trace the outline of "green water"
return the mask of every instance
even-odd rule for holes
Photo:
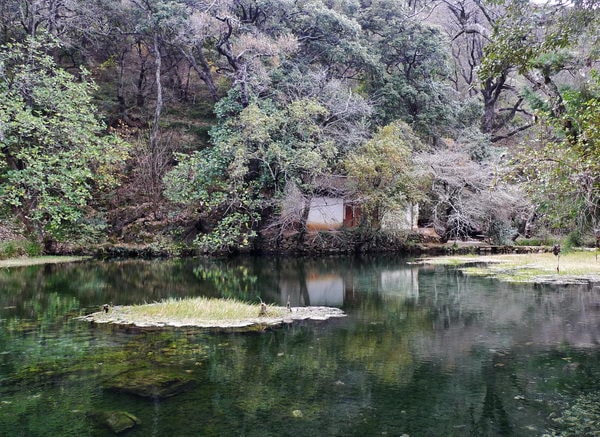
[[[220,261],[195,260],[104,262],[40,266],[0,270],[0,436],[102,436],[114,434],[90,417],[90,413],[105,410],[128,411],[143,422],[124,434],[130,436],[373,436],[600,435],[600,289],[520,286],[465,276],[444,267],[419,267],[389,256],[385,257],[307,260],[248,258]],[[263,333],[212,334],[196,331],[144,332],[106,327],[92,327],[74,317],[97,310],[103,303],[126,304],[149,302],[169,297],[200,295],[235,297],[281,304],[341,306],[348,317],[320,323],[300,324]],[[112,381],[125,372],[164,375],[182,375],[194,382],[189,390],[166,399],[145,398],[108,389]]]

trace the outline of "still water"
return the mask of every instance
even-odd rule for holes
[[[241,258],[226,260],[193,260],[99,262],[0,269],[0,436],[102,436],[114,434],[92,418],[96,411],[125,411],[140,418],[142,423],[124,434],[130,436],[377,436],[600,435],[600,289],[518,286],[481,278],[465,277],[452,268],[415,266],[404,259],[387,257],[306,259]],[[141,332],[107,327],[93,327],[74,318],[109,302],[120,305],[150,302],[165,298],[202,295],[230,297],[281,304],[338,306],[346,310],[347,318],[291,326],[263,333],[216,334],[198,331]],[[145,379],[158,375],[180,375],[191,383],[184,392],[161,400],[110,390],[111,383],[123,375]]]

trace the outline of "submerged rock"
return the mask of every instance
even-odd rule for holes
[[[132,414],[124,411],[96,411],[89,413],[89,416],[100,425],[108,428],[113,432],[117,434],[121,433],[136,426],[141,424],[141,420]]]
[[[133,370],[122,373],[112,378],[103,385],[105,389],[116,392],[127,393],[146,398],[166,398],[174,396],[188,390],[196,382],[184,373],[162,372],[151,369],[145,370]]]

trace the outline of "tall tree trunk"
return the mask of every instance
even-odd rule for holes
[[[494,130],[495,110],[495,100],[489,98],[482,89],[483,101],[483,107],[484,105],[483,113],[481,121],[481,128],[482,132],[486,133],[490,133]]]
[[[250,99],[247,84],[248,78],[247,69],[247,65],[241,65],[239,69],[237,70],[236,75],[236,81],[239,86],[240,96],[242,105],[244,108],[248,106],[250,102]]]
[[[117,97],[119,117],[124,117],[126,109],[126,103],[124,93],[125,82],[124,77],[124,68],[125,58],[127,53],[126,50],[123,50],[119,58],[118,81],[117,93]]]
[[[142,45],[141,41],[138,40],[136,44],[137,52],[140,59],[140,68],[137,80],[136,87],[136,106],[141,109],[145,104],[146,97],[144,93],[144,85],[146,81],[146,58],[143,54]]]
[[[155,58],[155,72],[156,94],[156,103],[150,138],[150,146],[151,152],[157,151],[157,142],[159,130],[159,124],[163,106],[163,101],[161,77],[161,64],[162,60],[160,51],[158,30],[154,30],[153,47]]]

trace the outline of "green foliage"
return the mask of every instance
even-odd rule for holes
[[[413,149],[419,150],[424,147],[407,124],[401,121],[397,121],[380,129],[373,138],[347,157],[344,163],[348,175],[353,182],[359,198],[363,199],[363,207],[373,215],[376,221],[382,218],[384,213],[404,206],[407,202],[419,200],[420,196],[419,184],[412,159]]]
[[[351,173],[368,209],[383,211],[420,197],[409,152],[405,155],[402,148],[419,149],[419,140],[400,129],[397,145],[382,132],[400,119],[436,150],[448,139],[461,143],[472,161],[482,163],[490,159],[490,139],[476,128],[482,115],[481,90],[452,63],[451,44],[456,63],[468,62],[474,72],[491,23],[462,29],[478,44],[457,48],[442,29],[455,19],[417,13],[430,7],[395,0],[225,1],[209,4],[179,0],[151,0],[133,3],[78,1],[75,12],[60,2],[54,18],[43,8],[31,11],[37,34],[58,29],[66,47],[18,45],[3,50],[4,77],[0,115],[1,129],[0,184],[3,212],[18,215],[39,238],[63,239],[76,233],[95,238],[107,225],[95,211],[107,199],[100,191],[114,186],[112,167],[123,158],[123,146],[99,123],[89,95],[102,104],[101,113],[111,113],[111,125],[142,139],[158,100],[158,84],[162,85],[165,106],[160,127],[170,146],[158,142],[129,161],[133,176],[114,199],[143,214],[152,214],[152,208],[133,208],[148,201],[147,193],[152,192],[152,202],[162,202],[160,178],[164,175],[166,199],[190,206],[188,218],[197,212],[203,234],[195,241],[201,250],[212,252],[250,246],[261,225],[275,223],[285,185],[292,182],[303,196],[315,190],[320,175]],[[562,18],[524,0],[506,0],[497,9],[481,3],[466,21],[492,10],[491,24],[500,13],[481,71],[484,76],[506,75],[493,102],[490,133],[507,135],[509,126],[497,132],[506,120],[523,120],[529,109],[504,99],[505,93],[521,82],[513,81],[513,71],[553,74],[584,60],[572,55],[576,15],[568,13]],[[5,40],[18,41],[32,31],[17,19],[19,2],[13,0],[0,19]],[[102,89],[96,88],[84,71],[79,80],[62,70],[48,54],[68,64],[72,73],[78,65],[88,65]],[[540,113],[554,109],[537,84],[531,95]],[[595,118],[578,117],[583,129],[593,133]],[[133,218],[130,234],[141,233],[147,222]],[[167,222],[178,215],[164,203],[156,218],[166,211]],[[33,65],[25,66],[23,52],[33,59]],[[115,223],[132,223],[117,213]],[[141,181],[153,181],[151,190]]]
[[[517,246],[547,246],[552,245],[555,240],[556,239],[543,237],[538,238],[537,236],[532,238],[518,239],[513,243]]]
[[[219,153],[233,158],[228,162],[228,172],[232,181],[240,182],[249,178],[260,181],[262,188],[277,191],[288,180],[303,180],[326,169],[328,164],[335,155],[336,150],[333,144],[325,138],[321,122],[328,113],[327,109],[314,100],[300,98],[282,107],[278,107],[269,101],[254,103],[243,109],[237,117],[226,120],[222,125],[216,127],[212,133],[213,140]],[[254,168],[258,170],[257,175],[252,175]]]
[[[543,8],[539,8],[524,0],[508,0],[504,2],[506,9],[503,15],[495,24],[491,42],[484,49],[485,54],[479,70],[479,76],[483,79],[497,77],[504,74],[511,68],[517,69],[519,73],[523,74],[535,68],[543,70],[544,74],[551,74],[560,70],[568,56],[567,52],[560,50],[567,47],[574,37],[574,28],[568,25],[558,14],[554,15]],[[543,32],[538,32],[539,27],[543,27]]]
[[[499,220],[491,219],[488,224],[487,231],[487,236],[489,237],[492,244],[501,245],[508,245],[512,244],[512,237],[518,233],[515,227],[511,226],[511,223],[504,220]]]
[[[15,257],[18,253],[17,248],[15,242],[8,242],[3,244],[2,245],[1,250],[3,259],[4,258],[10,258]]]
[[[571,437],[587,435],[597,435],[598,425],[600,422],[600,398],[597,393],[587,393],[579,395],[566,409],[561,412],[560,416],[552,418],[560,428],[560,433],[552,432],[551,436],[558,435],[567,437]]]
[[[513,69],[526,77],[533,84],[533,88],[524,90],[523,95],[542,122],[539,137],[515,157],[515,167],[518,180],[522,181],[538,208],[551,223],[552,227],[561,231],[584,230],[597,227],[600,222],[600,133],[597,126],[600,121],[600,90],[595,73],[590,67],[597,46],[598,10],[594,2],[559,3],[555,5],[538,5],[522,0],[501,1],[505,7],[504,14],[495,27],[491,42],[485,49],[485,55],[479,74],[483,80],[505,75]],[[581,76],[574,87],[561,86],[560,72],[578,70]]]
[[[34,256],[38,256],[42,253],[42,249],[39,243],[33,241],[25,240],[14,240],[0,243],[0,259],[15,258],[13,257],[28,256],[32,257]]]
[[[573,251],[574,249],[583,245],[583,234],[579,229],[575,229],[569,233],[565,239],[562,247],[563,251],[567,252]]]
[[[440,29],[436,27],[406,19],[407,12],[396,2],[378,1],[361,14],[361,24],[373,34],[366,37],[371,50],[380,56],[371,68],[376,72],[365,78],[364,89],[378,102],[376,106],[376,117],[379,124],[388,124],[400,118],[410,124],[416,132],[431,138],[443,133],[456,124],[456,110],[460,105],[456,100],[455,92],[446,80],[450,72],[448,56]]]
[[[211,260],[200,263],[198,267],[194,268],[194,275],[201,281],[206,282],[219,292],[220,297],[236,299],[246,302],[256,303],[260,298],[259,290],[257,287],[258,276],[253,273],[251,269],[243,265],[231,265],[226,262],[219,262]]]
[[[213,147],[208,150],[187,155],[177,155],[180,162],[165,178],[166,189],[165,194],[171,200],[186,204],[199,204],[204,212],[219,217],[219,221],[209,233],[199,235],[196,242],[202,251],[217,252],[248,246],[255,236],[262,210],[268,206],[269,200],[265,195],[273,196],[281,192],[288,181],[306,183],[314,176],[327,170],[336,152],[334,144],[325,137],[321,122],[329,112],[315,100],[301,99],[280,107],[271,101],[256,102],[241,110],[237,116],[226,118],[211,131]],[[225,103],[217,105],[217,115],[231,114],[230,99],[224,99]]]
[[[26,44],[10,44],[0,47],[0,163],[0,197],[27,225],[41,239],[48,237],[62,239],[76,232],[87,214],[88,205],[96,190],[116,185],[114,169],[125,157],[125,145],[115,135],[105,135],[105,128],[98,119],[91,101],[94,86],[83,70],[81,81],[57,66],[52,58],[43,52],[49,41],[42,39],[29,39]]]
[[[235,211],[228,213],[221,218],[210,233],[198,235],[195,242],[201,251],[208,253],[216,253],[225,252],[241,248],[245,248],[249,246],[253,238],[257,235],[255,230],[257,226],[260,216],[257,212],[250,210],[244,211]]]
[[[575,229],[581,231],[598,226],[600,219],[600,128],[600,83],[597,79],[591,86],[578,90],[569,90],[563,93],[566,113],[557,119],[549,112],[539,112],[557,135],[553,138],[542,137],[534,146],[525,148],[515,159],[515,169],[519,179],[529,181],[525,186],[542,211],[550,220],[553,227],[560,229]]]
[[[460,131],[457,136],[457,141],[462,144],[465,150],[473,161],[480,163],[490,160],[498,151],[491,146],[489,134],[482,133],[478,128],[471,126]]]

